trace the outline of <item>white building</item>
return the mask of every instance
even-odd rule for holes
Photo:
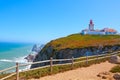
[[[101,30],[96,30],[94,29],[94,25],[92,20],[90,20],[89,27],[89,29],[82,30],[82,32],[81,33],[85,35],[85,34],[96,35],[112,35],[117,34],[117,31],[113,29],[107,28],[105,28]]]

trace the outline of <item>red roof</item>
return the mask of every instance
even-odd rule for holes
[[[103,29],[107,32],[118,32],[116,30],[108,28]]]

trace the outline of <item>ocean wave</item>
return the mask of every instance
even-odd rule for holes
[[[16,57],[12,59],[0,59],[0,63],[4,64],[3,63],[6,65],[9,63],[14,63],[18,62],[20,64],[27,64],[29,62],[25,59],[23,59],[27,56],[22,56],[24,57],[20,57],[16,58]],[[22,71],[30,69],[31,65],[27,65],[27,66],[22,67],[18,70],[21,71]],[[14,64],[14,66],[15,66],[15,65]],[[14,70],[13,69],[13,71],[14,71]],[[11,70],[11,72],[12,72],[12,71]]]
[[[14,62],[12,60],[4,59],[0,59],[1,62]]]
[[[24,57],[22,57],[12,59],[16,62],[21,63],[28,63],[28,61],[24,58],[27,56],[22,56]]]
[[[16,57],[12,59],[0,59],[1,62],[12,62],[17,63],[15,62],[22,63],[28,63],[26,59],[25,58],[24,60],[25,56],[17,58]]]

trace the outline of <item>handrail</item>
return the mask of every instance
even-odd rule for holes
[[[66,63],[62,64],[54,64],[53,66],[65,65],[72,64],[70,63]]]
[[[72,59],[54,59],[51,61],[70,61]]]
[[[0,70],[0,73],[10,70],[16,68],[16,66],[12,66],[12,67],[7,68],[3,70]]]
[[[78,59],[86,58],[86,56],[82,56],[84,57],[74,58],[75,59],[77,60]],[[87,56],[88,58],[92,57],[96,57],[98,55],[95,55],[91,56]]]
[[[44,61],[32,62],[33,63],[30,62],[25,64],[21,64],[19,65],[20,67],[23,66],[31,65],[41,63],[50,62],[50,60],[46,60]]]
[[[44,66],[40,67],[39,67],[26,70],[25,70],[19,72],[24,72],[34,70],[44,68],[49,67],[49,65]]]
[[[31,63],[31,62],[24,64],[19,64],[18,67],[20,67],[30,65],[44,63],[49,62],[50,64],[52,60],[52,63],[58,61],[70,61],[74,60],[72,61],[79,59],[83,59],[82,58],[84,59],[85,57],[85,60],[78,61],[73,63],[73,62],[71,64],[71,62],[59,64],[56,64],[48,65],[36,68],[25,70],[19,72],[23,72],[31,70],[34,70],[40,68],[38,69],[42,68],[56,66],[61,65],[65,65],[72,64],[72,65],[77,63],[84,62],[88,61],[95,60],[98,58],[99,59],[110,57],[112,55],[114,55],[118,53],[119,55],[120,51],[116,51],[116,52],[109,53],[109,56],[107,53],[105,54],[98,55],[88,56],[77,58],[63,59],[56,59],[46,60],[42,61],[34,62]],[[10,67],[6,69],[2,70],[0,70],[0,73],[11,70],[12,69],[17,68],[17,66],[12,66],[14,67]],[[16,72],[13,73],[1,79],[0,80],[3,80],[8,78],[16,74]],[[92,60],[91,57],[94,57]],[[89,60],[87,60],[88,58]],[[91,59],[89,59],[89,58],[90,58]],[[18,69],[18,71],[19,71],[19,70]]]
[[[4,80],[16,74],[17,73],[13,73],[9,75],[5,77],[4,77],[1,79],[0,80]]]

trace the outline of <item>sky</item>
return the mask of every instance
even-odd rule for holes
[[[0,0],[0,41],[4,41],[23,42],[28,42],[45,43],[58,38],[67,36],[68,35],[76,33],[80,33],[82,29],[86,29],[88,27],[89,21],[91,18],[93,20],[95,27],[95,29],[102,29],[106,27],[116,29],[119,33],[120,31],[120,0]]]

